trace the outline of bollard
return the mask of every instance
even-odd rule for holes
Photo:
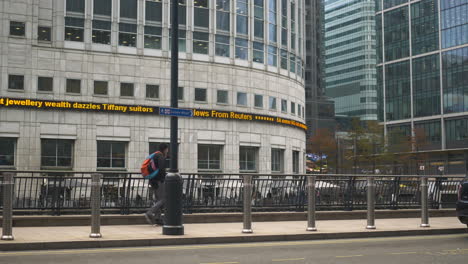
[[[426,177],[422,177],[421,180],[421,223],[420,227],[430,227],[429,221],[428,206],[428,180]]]
[[[165,221],[163,228],[163,235],[184,235],[183,217],[182,210],[182,198],[183,182],[181,176],[176,172],[171,172],[166,175],[164,183],[165,185],[165,190],[166,210],[164,215]]]
[[[367,180],[367,224],[366,229],[376,229],[375,222],[375,188],[374,177],[369,177]]]
[[[100,211],[101,195],[100,190],[101,192],[101,179],[102,175],[95,173],[97,174],[92,174],[91,185],[91,232],[89,236],[91,238],[101,238],[102,236],[100,232]]]
[[[243,228],[242,233],[253,233],[252,226],[251,204],[252,198],[252,176],[250,175],[245,175],[243,181],[244,179],[243,186]]]
[[[3,228],[1,240],[14,240],[12,232],[12,224],[13,202],[13,197],[14,177],[14,173],[4,173],[3,176],[3,222],[2,224]]]
[[[309,176],[307,177],[308,181],[307,189],[308,195],[308,226],[306,230],[309,231],[317,231],[316,224],[316,218],[315,214],[316,208],[316,201],[315,176]]]

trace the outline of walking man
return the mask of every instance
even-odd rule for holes
[[[165,187],[164,182],[166,175],[166,159],[168,152],[169,148],[167,144],[161,143],[159,146],[159,152],[155,154],[154,159],[155,164],[157,164],[157,168],[159,168],[159,172],[157,176],[150,180],[149,185],[150,183],[151,192],[153,196],[153,206],[145,213],[145,217],[147,221],[150,225],[164,225],[164,221],[161,215],[163,206],[165,205]]]

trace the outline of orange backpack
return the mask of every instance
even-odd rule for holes
[[[143,162],[141,166],[141,173],[142,177],[149,180],[153,179],[157,176],[159,172],[159,168],[156,160],[156,162],[155,163],[155,158],[156,154],[161,153],[160,151],[156,151],[148,156]]]

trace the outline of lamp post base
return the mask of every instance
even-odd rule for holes
[[[430,224],[421,224],[420,227],[425,228],[431,227],[430,226]]]
[[[243,228],[242,233],[253,233],[253,230],[251,229],[244,229]]]
[[[365,227],[367,228],[365,229],[376,229],[376,226],[369,225]]]
[[[305,230],[308,231],[317,231],[317,228],[315,227],[309,227]]]
[[[172,226],[164,225],[163,228],[163,235],[184,235],[184,226]]]

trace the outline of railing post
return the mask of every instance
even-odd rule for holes
[[[420,227],[430,227],[429,221],[428,206],[428,178],[423,176],[422,178],[421,176],[421,223]]]
[[[14,178],[14,173],[4,173],[3,176],[3,219],[2,227],[3,227],[2,233],[1,240],[14,240],[12,229],[13,200]]]
[[[243,179],[243,228],[242,233],[253,233],[252,226],[251,202],[252,200],[252,176],[250,175],[245,175]]]
[[[367,180],[367,224],[366,229],[376,229],[375,222],[375,188],[374,177],[369,177]]]
[[[92,179],[91,184],[91,232],[89,236],[92,238],[101,238],[102,236],[100,232],[100,219],[101,197],[101,179],[102,175],[96,173],[91,175]]]
[[[316,177],[314,176],[307,176],[307,183],[308,203],[308,226],[306,230],[309,231],[317,231],[316,224],[316,214],[315,216],[316,208],[316,185],[315,187]]]

